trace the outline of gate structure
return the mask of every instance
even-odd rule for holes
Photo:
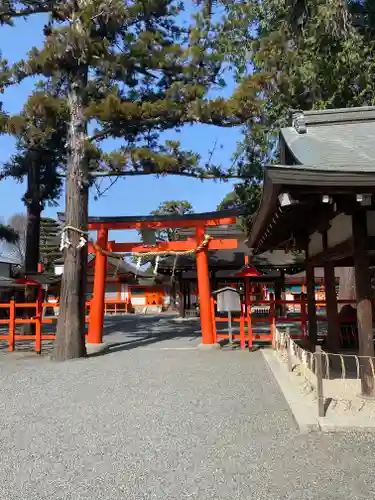
[[[103,343],[103,328],[105,300],[105,284],[107,264],[107,257],[111,255],[122,256],[131,254],[139,256],[149,254],[163,256],[172,254],[173,255],[195,254],[196,258],[198,290],[200,302],[200,315],[202,335],[202,344],[207,345],[216,344],[215,328],[213,318],[208,260],[208,250],[215,250],[236,249],[238,245],[237,239],[216,239],[206,234],[206,228],[216,226],[235,225],[237,217],[242,214],[237,210],[223,210],[223,211],[175,216],[93,217],[89,217],[89,231],[97,231],[97,242],[89,244],[89,252],[96,252],[93,296],[90,309],[90,317],[87,343],[97,345]],[[118,243],[114,241],[109,241],[108,234],[110,230],[124,230],[128,229],[145,230],[158,230],[168,228],[194,228],[195,236],[181,241],[163,242],[152,245],[147,245],[139,243]]]

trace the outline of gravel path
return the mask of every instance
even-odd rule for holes
[[[194,349],[196,338],[193,325],[190,336],[168,334],[161,343],[155,341],[156,330],[146,339],[150,326],[148,318],[139,320],[137,329],[121,336],[118,321],[112,330],[118,349],[106,356],[57,364],[45,359],[21,359],[2,356],[0,362],[0,500],[78,500],[199,499],[203,500],[286,499],[368,499],[374,497],[373,469],[375,464],[375,438],[360,436],[299,435],[288,408],[259,352],[250,353],[237,351],[201,352]],[[177,329],[175,321],[167,320],[164,324],[165,332]]]

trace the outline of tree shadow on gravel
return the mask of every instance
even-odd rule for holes
[[[125,350],[129,350],[144,346],[150,345],[167,340],[178,339],[184,338],[192,342],[201,337],[200,325],[200,321],[175,321],[173,317],[145,316],[140,317],[124,317],[121,322],[121,318],[106,318],[106,323],[104,329],[105,342],[109,345],[109,349],[108,354]],[[118,336],[124,337],[124,340],[117,340]],[[110,339],[113,335],[113,340]]]

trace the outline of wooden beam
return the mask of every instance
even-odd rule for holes
[[[367,219],[365,210],[357,210],[352,216],[353,249],[355,273],[357,308],[357,318],[359,345],[359,355],[366,358],[360,358],[361,372],[361,386],[363,395],[375,397],[375,382],[371,367],[372,365],[367,357],[374,358],[374,349],[371,299],[372,295],[371,283],[369,269],[369,261],[367,235]]]
[[[195,249],[197,247],[195,238],[183,241],[163,242],[151,247],[143,245],[137,242],[133,243],[119,243],[109,242],[107,250],[116,253],[137,253],[158,252],[181,251],[186,251]],[[210,240],[208,247],[209,250],[221,250],[236,249],[238,246],[238,241],[234,239],[224,239],[222,240]],[[94,252],[93,244],[89,242],[89,252]]]
[[[327,246],[323,251],[318,254],[308,258],[309,263],[315,267],[324,266],[324,262],[337,261],[346,258],[352,254],[352,238],[348,238],[348,239],[330,248]],[[323,234],[327,234],[324,231]]]
[[[135,229],[152,229],[175,228],[196,228],[210,226],[214,226],[231,225],[236,223],[237,216],[231,216],[227,217],[221,217],[209,219],[205,219],[187,220],[182,218],[178,220],[147,221],[143,222],[114,222],[94,223],[92,222],[88,224],[88,228],[90,231],[104,229],[112,230]]]

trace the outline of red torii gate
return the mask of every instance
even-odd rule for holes
[[[108,252],[139,253],[196,250],[198,291],[200,299],[200,313],[202,336],[202,344],[208,345],[216,343],[214,331],[208,263],[208,250],[233,249],[237,248],[239,242],[235,239],[218,239],[210,238],[206,244],[202,245],[205,240],[205,227],[235,224],[237,217],[242,214],[237,210],[224,210],[219,212],[213,212],[180,216],[106,217],[89,217],[88,227],[90,231],[97,231],[97,240],[96,244],[89,243],[89,252],[96,252],[93,296],[90,309],[90,318],[88,334],[88,344],[101,344],[103,340],[103,331],[105,287]],[[182,241],[160,243],[152,247],[138,243],[117,243],[113,241],[108,241],[108,230],[141,229],[165,229],[168,228],[195,228],[195,237]]]

